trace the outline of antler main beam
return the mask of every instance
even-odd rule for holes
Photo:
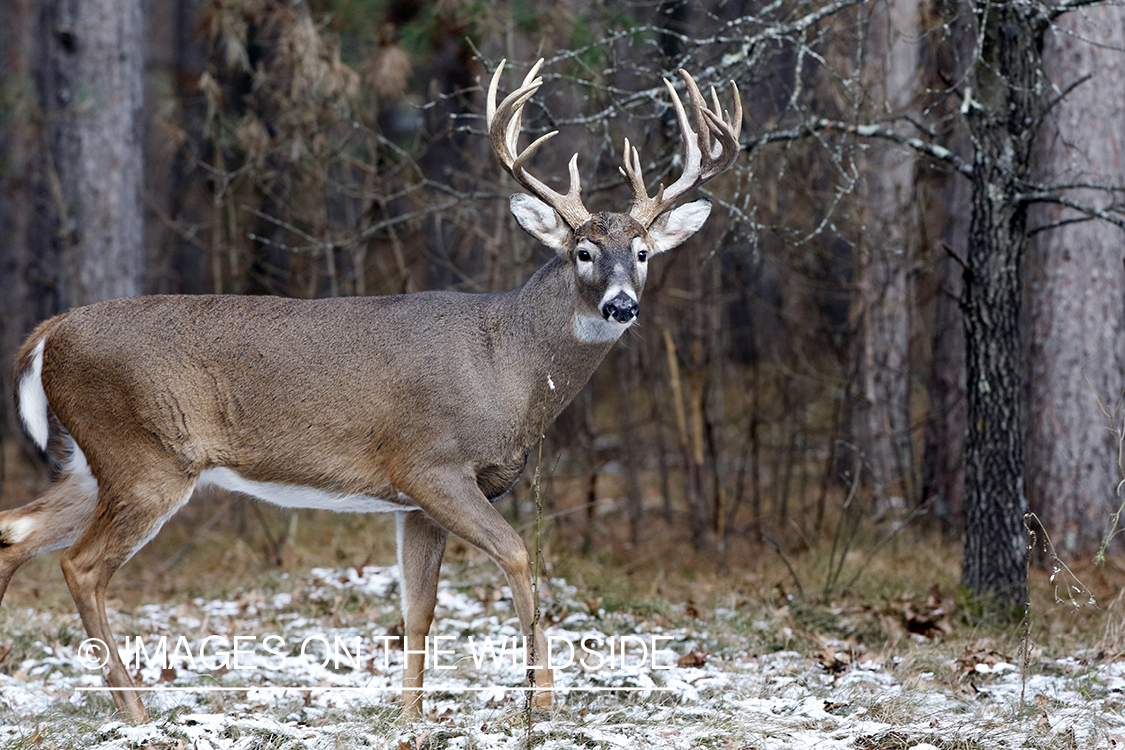
[[[711,89],[713,109],[709,108],[695,81],[688,72],[680,70],[685,81],[696,126],[693,131],[682,101],[669,80],[663,80],[671,95],[684,141],[685,155],[683,172],[680,178],[666,189],[661,183],[654,198],[648,195],[642,173],[639,154],[626,137],[624,145],[625,157],[624,165],[620,168],[630,185],[634,202],[629,214],[647,228],[655,218],[686,192],[726,170],[734,163],[740,148],[739,139],[742,121],[742,104],[736,85],[731,81],[734,110],[733,116],[722,109],[715,89]]]
[[[543,83],[543,79],[536,76],[544,61],[540,59],[530,70],[519,88],[512,92],[497,106],[496,99],[499,81],[505,61],[499,63],[489,85],[486,107],[486,121],[494,151],[501,163],[514,179],[547,203],[563,218],[572,229],[576,229],[590,219],[591,215],[582,203],[581,186],[577,163],[578,155],[574,154],[569,164],[570,186],[565,196],[554,190],[528,172],[525,165],[538,148],[559,131],[553,131],[542,136],[517,155],[523,107]]]
[[[722,110],[715,88],[711,88],[712,108],[708,104],[691,75],[681,70],[687,89],[691,111],[690,117],[672,83],[665,78],[664,83],[670,93],[684,141],[684,169],[681,177],[666,189],[661,183],[655,196],[649,196],[644,181],[638,150],[625,138],[625,157],[621,172],[626,178],[634,195],[630,215],[646,228],[685,193],[729,168],[737,158],[742,119],[742,104],[736,85],[731,81],[734,113]],[[494,151],[505,169],[522,185],[551,206],[575,230],[592,216],[582,203],[576,153],[569,163],[570,186],[566,194],[561,194],[549,187],[526,169],[526,164],[541,145],[556,135],[558,130],[539,137],[521,152],[518,147],[523,108],[544,82],[538,73],[544,61],[540,59],[529,71],[520,86],[496,105],[498,85],[506,61],[499,62],[489,85],[486,107],[486,121]]]

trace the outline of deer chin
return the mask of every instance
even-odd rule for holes
[[[615,341],[636,321],[635,317],[624,323],[598,316],[575,313],[573,320],[573,332],[576,339],[584,343],[601,343]]]

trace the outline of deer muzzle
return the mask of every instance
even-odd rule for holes
[[[623,324],[628,323],[636,317],[639,311],[639,306],[636,300],[623,291],[604,303],[602,307],[602,313],[606,320],[612,319]]]

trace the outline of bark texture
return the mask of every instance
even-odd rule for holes
[[[1022,294],[1020,271],[1027,244],[1027,208],[1021,192],[1029,174],[1031,149],[1040,115],[1041,41],[1049,21],[1041,5],[1006,3],[983,8],[980,29],[981,53],[974,70],[974,87],[963,108],[974,145],[972,214],[968,250],[969,274],[962,299],[966,342],[968,430],[966,448],[965,540],[961,581],[973,592],[1002,606],[1020,606],[1026,601],[1027,538],[1023,524],[1027,506],[1024,485],[1024,439],[1026,400],[1019,319]]]
[[[854,430],[872,476],[877,504],[884,505],[894,496],[913,495],[910,431],[910,393],[909,352],[913,302],[911,268],[918,225],[914,208],[914,159],[911,151],[885,140],[868,144],[862,203],[865,207],[864,229],[859,248],[861,325],[859,367],[861,399]],[[869,97],[875,104],[871,119],[908,113],[917,95],[919,4],[910,0],[881,0],[868,7],[865,73]]]
[[[964,456],[966,431],[965,358],[964,324],[958,301],[963,293],[963,267],[943,248],[939,248],[935,269],[938,288],[934,308],[931,336],[931,371],[928,383],[929,409],[925,431],[925,449],[922,500],[933,504],[933,512],[945,531],[959,533],[963,525],[965,474]],[[949,210],[942,241],[960,257],[965,258],[971,213],[971,186],[967,180],[955,179],[947,182],[943,195]],[[969,148],[957,148],[958,153],[967,153]]]
[[[924,434],[923,482],[921,501],[930,504],[933,514],[941,523],[944,534],[959,539],[963,528],[965,469],[966,404],[964,323],[960,307],[965,272],[961,260],[966,259],[971,215],[972,182],[961,175],[948,172],[936,186],[932,181],[937,175],[929,173],[934,199],[925,202],[925,209],[934,229],[926,233],[939,241],[931,249],[936,296],[934,301],[931,334],[930,378],[927,383],[929,403]],[[941,44],[925,48],[933,59],[932,78],[927,81],[928,91],[943,91],[950,81],[965,81],[976,50],[976,28],[968,13],[957,13],[957,6],[945,6],[945,18],[948,31]],[[961,155],[972,154],[972,142],[964,128],[951,126],[959,117],[959,102],[943,96],[926,103],[926,109],[947,124],[942,145]]]
[[[40,284],[53,288],[48,309],[39,310],[40,316],[103,299],[140,294],[144,264],[142,122],[144,55],[143,14],[141,0],[51,0],[41,3],[39,58],[36,81],[43,126],[39,234],[31,239],[39,265],[33,272]]]
[[[8,111],[0,111],[0,238],[0,279],[4,288],[0,298],[0,483],[7,475],[5,439],[21,434],[13,409],[9,374],[14,355],[23,339],[36,321],[31,317],[27,282],[28,255],[23,242],[29,227],[32,166],[34,159],[36,134],[30,118],[33,109],[32,68],[35,15],[33,0],[0,0],[0,101]]]
[[[1031,507],[1039,514],[1057,549],[1088,554],[1099,545],[1107,520],[1119,502],[1115,490],[1121,478],[1117,464],[1117,441],[1100,407],[1119,412],[1115,422],[1120,426],[1120,400],[1125,377],[1125,274],[1122,263],[1122,230],[1104,221],[1085,221],[1038,233],[1030,246],[1027,280],[1029,359],[1028,493]],[[1063,16],[1046,36],[1043,65],[1049,81],[1046,95],[1053,98],[1084,76],[1091,76],[1051,109],[1036,147],[1036,171],[1039,183],[1125,184],[1125,157],[1120,150],[1121,123],[1125,121],[1125,93],[1116,71],[1125,60],[1125,9],[1103,5]],[[1048,205],[1032,212],[1031,228],[1076,218],[1075,212]],[[1095,191],[1073,191],[1068,196],[1095,207],[1109,202]]]

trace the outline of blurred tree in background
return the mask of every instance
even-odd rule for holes
[[[117,25],[61,16],[63,3],[1,0],[0,148],[4,365],[35,322],[72,304],[139,292],[277,294],[303,297],[399,293],[439,287],[488,292],[520,284],[546,258],[506,210],[511,187],[484,136],[482,85],[502,57],[512,66],[504,91],[541,55],[547,82],[524,116],[528,136],[561,131],[536,158],[536,173],[566,179],[565,161],[579,152],[586,205],[593,210],[627,210],[621,150],[625,135],[639,147],[650,184],[676,178],[680,136],[662,79],[685,67],[704,85],[736,81],[746,104],[742,156],[734,170],[706,187],[717,208],[698,238],[659,261],[647,284],[643,316],[548,437],[548,511],[577,547],[629,548],[666,534],[735,566],[765,543],[777,550],[829,540],[839,566],[826,577],[824,595],[838,591],[847,551],[860,534],[892,535],[914,517],[940,522],[957,537],[966,518],[965,581],[973,590],[1020,602],[1027,550],[1023,518],[1028,499],[1069,551],[1091,551],[1117,503],[1121,330],[1120,185],[1120,98],[1109,88],[1123,42],[1125,10],[1109,5],[882,0],[648,0],[632,3],[379,0],[152,0],[142,32],[138,5],[83,2],[90,17],[130,19]],[[81,223],[118,221],[99,195],[136,207],[134,163],[143,145],[144,216],[99,234]],[[10,477],[29,454],[8,413],[3,454]],[[88,56],[110,44],[124,52],[115,63]],[[99,120],[119,128],[81,139]],[[96,37],[104,25],[124,36],[113,42]],[[27,499],[9,482],[10,505]],[[75,249],[97,233],[102,244]]]

